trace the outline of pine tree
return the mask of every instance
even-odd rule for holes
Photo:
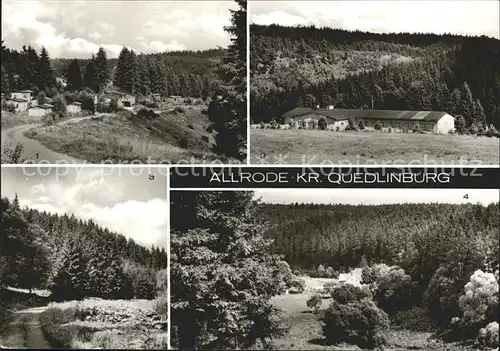
[[[7,72],[6,71],[3,64],[1,66],[1,92],[7,95],[9,95],[10,91],[11,91],[10,86],[10,84]]]
[[[83,82],[82,75],[79,63],[77,59],[73,59],[75,60],[72,60],[69,66],[66,74],[67,84],[67,88],[68,90],[77,91],[82,89],[83,87]]]
[[[110,76],[108,67],[107,62],[107,57],[106,53],[102,47],[100,47],[97,54],[95,61],[96,76],[98,84],[98,92],[102,91],[107,84],[109,80]]]
[[[86,67],[83,79],[84,83],[84,86],[90,89],[94,92],[98,92],[99,90],[99,84],[95,62],[95,58],[93,55],[91,59],[89,62]]]
[[[114,80],[114,85],[126,92],[133,93],[133,89],[136,84],[136,55],[133,50],[130,52],[128,48],[124,47],[120,53],[117,63],[116,68]]]
[[[266,228],[255,217],[256,203],[251,192],[180,192],[172,195],[171,204],[174,213],[184,212],[184,221],[176,221],[172,222],[171,247],[171,294],[172,324],[178,328],[178,349],[199,349],[203,348],[226,349],[251,348],[258,340],[266,345],[266,339],[284,332],[273,319],[277,311],[269,302],[270,298],[278,293],[283,284],[278,280],[285,275],[277,274],[281,266],[279,258],[270,253],[271,241],[262,237]]]
[[[70,300],[80,300],[87,296],[89,285],[89,278],[86,269],[86,261],[77,243],[78,242],[69,242],[68,245],[69,250],[66,252],[59,269],[53,279],[51,290],[53,299],[57,301]]]
[[[238,7],[236,11],[231,10],[231,19],[232,25],[224,29],[232,36],[232,42],[227,51],[227,56],[224,60],[218,72],[223,85],[221,93],[216,96],[209,107],[208,115],[212,123],[213,127],[217,132],[216,141],[214,148],[214,152],[243,160],[246,156],[247,141],[246,138],[247,128],[246,97],[246,23],[247,19],[246,15],[247,4],[247,0],[236,0]]]
[[[55,86],[56,82],[55,76],[51,66],[50,58],[48,53],[44,46],[42,47],[40,55],[38,62],[37,74],[38,78],[38,88],[41,90]]]

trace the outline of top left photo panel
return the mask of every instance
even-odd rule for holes
[[[205,1],[81,1],[19,1],[2,1],[1,102],[1,164],[184,164],[247,164],[247,0]]]

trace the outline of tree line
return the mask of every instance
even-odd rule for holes
[[[1,199],[1,257],[0,288],[9,286],[28,289],[43,288],[51,290],[53,299],[58,300],[80,299],[89,296],[108,298],[153,298],[159,281],[159,277],[165,274],[167,265],[167,254],[164,248],[154,247],[146,248],[123,236],[96,225],[93,221],[83,221],[73,216],[50,214],[27,208],[21,209],[17,195],[12,202],[5,198]]]
[[[64,91],[79,91],[85,88],[89,89],[95,93],[100,93],[111,83],[116,87],[128,93],[145,96],[155,93],[165,96],[171,95],[197,97],[210,97],[217,91],[219,83],[215,71],[224,54],[224,49],[201,51],[172,52],[156,54],[138,54],[133,50],[124,47],[117,59],[108,59],[105,50],[101,47],[96,54],[89,59],[51,59],[47,50],[43,47],[39,53],[31,46],[25,46],[19,51],[7,48],[2,42],[2,92],[7,94],[15,90],[33,90],[36,94],[43,92],[50,97]],[[64,78],[67,85],[65,89],[61,81],[57,81],[55,77]]]
[[[500,53],[500,41],[489,37],[440,36],[429,34],[379,34],[345,31],[325,28],[303,27],[293,28],[274,26],[252,26],[252,79],[251,112],[255,122],[266,122],[279,117],[296,106],[333,105],[338,108],[371,109],[383,109],[418,110],[437,110],[447,112],[460,118],[458,129],[481,130],[491,126],[500,127],[500,68],[497,58]],[[403,57],[384,64],[379,63],[387,56],[395,54]],[[303,72],[298,67],[300,62],[307,65],[309,71]],[[277,63],[289,59],[289,66],[283,65],[283,70]]]

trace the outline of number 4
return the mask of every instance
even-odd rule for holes
[[[469,195],[467,194],[466,194],[462,197],[465,199],[469,199]]]

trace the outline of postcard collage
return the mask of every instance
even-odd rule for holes
[[[289,0],[54,0],[4,0],[2,5],[1,95],[0,334],[0,349],[260,350],[499,350],[500,190],[500,2],[492,0]]]

